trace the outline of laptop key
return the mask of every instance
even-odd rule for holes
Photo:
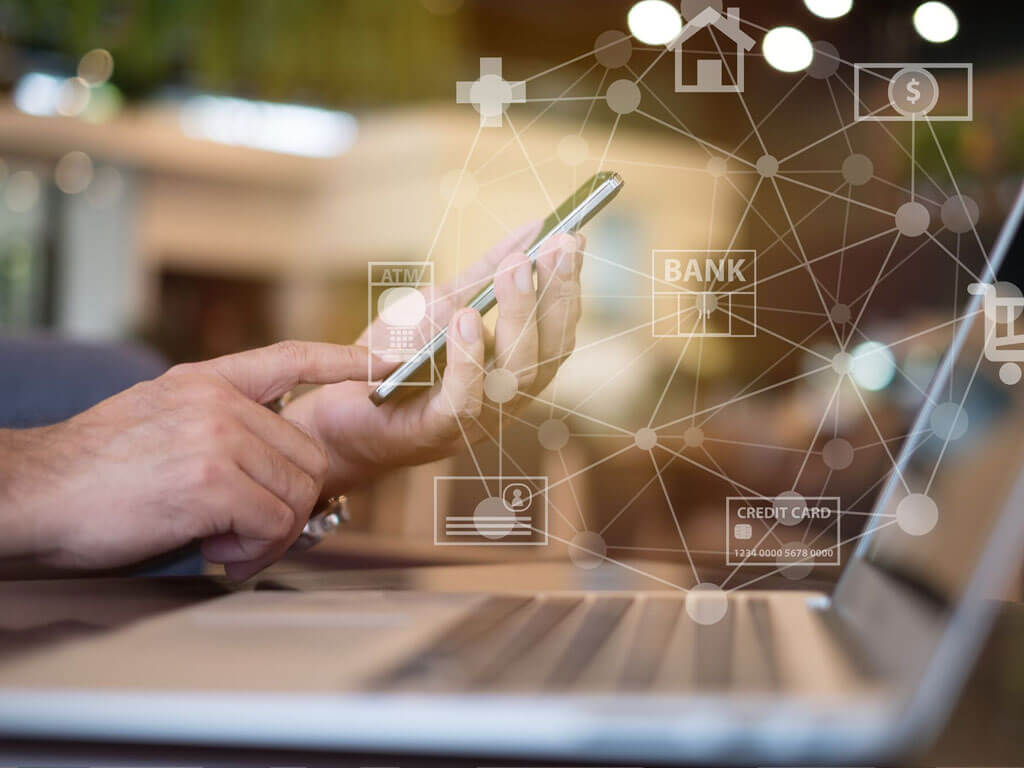
[[[683,600],[674,598],[649,598],[644,601],[642,613],[635,629],[635,634],[624,665],[619,682],[620,687],[631,690],[645,689],[650,687],[661,664],[683,605]]]
[[[582,598],[553,596],[541,598],[531,606],[531,613],[519,624],[515,634],[507,635],[503,641],[499,638],[495,649],[473,670],[467,676],[471,687],[486,686],[498,680],[509,667],[544,638],[569,616],[572,611],[582,604]]]
[[[692,682],[696,689],[719,689],[727,687],[731,684],[733,675],[734,631],[735,613],[741,607],[737,600],[730,600],[725,615],[716,622],[709,624],[701,624],[692,620],[694,649],[692,660]]]
[[[632,597],[596,597],[588,608],[583,620],[548,679],[548,687],[560,688],[572,685],[598,652],[622,618],[633,601]]]

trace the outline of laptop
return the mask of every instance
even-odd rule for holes
[[[842,763],[888,761],[933,737],[946,719],[989,628],[994,602],[1020,564],[1024,533],[1024,446],[1014,414],[1013,387],[994,385],[988,397],[963,396],[985,362],[980,345],[967,343],[987,292],[977,285],[870,519],[832,594],[790,590],[743,590],[711,595],[683,589],[632,587],[579,588],[580,571],[553,564],[428,569],[395,577],[357,576],[338,589],[240,591],[92,637],[0,661],[0,738],[261,747],[268,748],[603,763]],[[966,431],[955,440],[936,440],[928,428],[933,407],[955,394],[968,415]],[[1023,188],[992,251],[983,280],[989,282],[1018,234],[1024,203]],[[489,573],[509,573],[517,573],[518,589],[489,590]]]

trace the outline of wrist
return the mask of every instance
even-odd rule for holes
[[[54,457],[47,454],[46,447],[60,442],[54,433],[57,426],[20,430],[0,430],[0,527],[5,533],[0,539],[0,559],[23,558],[45,559],[57,546],[57,526],[52,525],[58,505],[54,500],[57,477],[53,471]]]

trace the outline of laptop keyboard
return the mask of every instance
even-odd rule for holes
[[[738,686],[771,689],[780,683],[768,602],[759,598],[730,599],[729,609],[720,621],[706,626],[690,620],[682,596],[552,595],[531,597],[495,595],[447,630],[422,651],[377,681],[375,688],[387,690],[450,691],[540,690],[588,692],[621,691],[720,690]]]

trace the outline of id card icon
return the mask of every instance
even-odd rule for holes
[[[543,546],[548,543],[547,527],[548,509],[548,478],[543,476],[441,476],[434,479],[435,545],[463,545]]]

